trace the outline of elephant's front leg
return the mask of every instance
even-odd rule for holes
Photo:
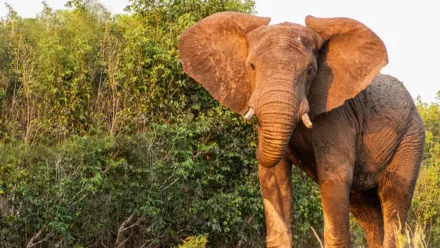
[[[327,178],[324,180],[320,181],[320,189],[322,200],[322,206],[324,214],[324,237],[326,248],[347,248],[351,245],[349,230],[349,188],[350,186],[347,179],[347,175],[344,175],[346,171],[341,171],[339,175]]]
[[[328,147],[321,147],[317,145],[316,150],[321,152],[315,153],[321,196],[322,205],[324,216],[324,239],[326,248],[347,248],[351,245],[349,229],[349,195],[353,176],[354,154],[349,147],[343,147],[347,142],[339,147],[326,146]]]
[[[292,165],[286,158],[282,158],[280,162],[276,165],[274,167],[268,168],[259,165],[259,178],[262,195],[266,221],[267,241],[267,247],[286,247],[291,248],[292,244],[291,227],[291,192],[292,188],[291,181],[291,173]]]
[[[349,248],[351,244],[349,229],[349,195],[353,177],[353,170],[355,159],[354,155],[355,153],[354,139],[350,138],[355,136],[349,135],[340,135],[334,132],[326,132],[325,135],[321,135],[320,142],[314,142],[315,158],[321,195],[321,200],[324,217],[324,239],[326,248]],[[328,145],[330,144],[339,144],[337,145]]]
[[[336,118],[328,119],[328,116],[321,116],[322,119],[316,118],[312,138],[318,181],[320,188],[322,205],[324,217],[324,239],[326,248],[347,248],[351,246],[349,227],[349,195],[352,184],[354,171],[357,137],[356,127],[351,124],[355,122],[346,116],[346,110],[340,107],[335,113]],[[339,124],[335,127],[335,121]]]

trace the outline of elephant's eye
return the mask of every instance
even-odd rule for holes
[[[254,70],[255,70],[255,65],[252,63],[250,63],[251,68]]]
[[[314,70],[312,66],[309,66],[307,70],[307,76],[311,76],[313,74]]]

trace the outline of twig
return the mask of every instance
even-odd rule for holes
[[[104,248],[108,248],[109,247],[104,244],[104,239],[103,241],[101,234],[100,236],[99,234],[101,242],[100,243]]]
[[[40,243],[47,241],[53,233],[51,232],[47,235],[46,236],[46,237],[39,241],[35,243],[34,243],[30,246],[28,246],[28,248],[38,245]]]
[[[42,234],[47,227],[48,225],[47,221],[43,226],[30,240],[27,245],[27,248],[33,247],[34,246],[45,241],[50,237],[51,233],[49,233],[46,237],[41,240],[37,242],[35,242]]]
[[[128,226],[131,222],[136,214],[137,214],[139,210],[139,206],[136,206],[135,210],[133,212],[120,226],[118,230],[118,232],[115,245],[116,248],[122,248],[127,240],[128,239],[124,239],[124,231],[125,231],[138,225],[145,219],[145,216],[144,215],[140,218],[132,225]]]
[[[145,221],[145,215],[142,216],[142,217],[138,219],[138,221],[132,225],[127,227],[122,230],[123,232],[129,229],[134,227],[135,226],[139,225],[141,221],[142,222],[144,219]]]
[[[160,192],[162,192],[167,189],[178,181],[179,181],[180,178],[175,179],[172,183],[171,183],[167,185],[167,186],[160,190]]]
[[[316,232],[313,227],[310,227],[316,238],[319,242],[320,243],[320,247],[323,248],[324,248],[324,247],[321,240]]]

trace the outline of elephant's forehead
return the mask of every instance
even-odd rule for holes
[[[262,26],[248,33],[247,35],[251,47],[256,45],[264,41],[272,41],[276,40],[278,45],[283,42],[287,44],[295,44],[299,46],[304,46],[310,48],[314,44],[313,35],[310,29],[304,26],[298,24],[285,22],[285,23],[273,25],[266,26]]]

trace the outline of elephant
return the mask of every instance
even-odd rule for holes
[[[394,77],[379,73],[388,62],[387,50],[382,40],[371,30],[361,22],[348,18],[320,18],[307,15],[304,25],[286,22],[269,26],[270,18],[235,12],[219,12],[203,19],[184,31],[179,38],[178,47],[183,71],[200,84],[222,105],[250,121],[255,115],[257,122],[258,142],[256,154],[260,187],[262,195],[266,228],[266,247],[292,247],[291,225],[292,165],[300,167],[319,185],[324,221],[324,237],[325,247],[350,247],[349,216],[350,211],[364,230],[369,247],[396,247],[396,227],[406,222],[423,154],[425,135],[423,123],[412,98],[402,83]]]

